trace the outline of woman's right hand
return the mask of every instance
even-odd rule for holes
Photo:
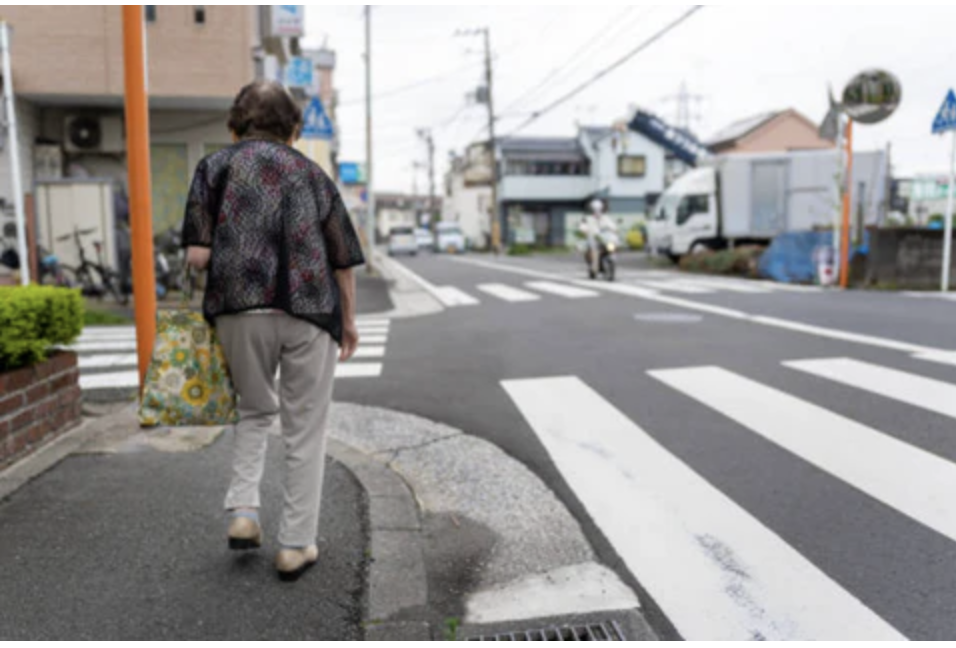
[[[354,320],[346,322],[343,327],[342,344],[341,342],[339,361],[345,362],[352,358],[358,348],[359,340],[359,335],[357,327]]]
[[[187,264],[198,270],[205,270],[209,262],[211,254],[211,249],[202,247],[192,246],[187,247],[186,260]]]

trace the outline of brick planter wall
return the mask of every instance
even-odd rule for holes
[[[52,439],[78,424],[81,418],[81,394],[78,382],[77,354],[70,352],[57,352],[41,364],[0,374],[0,469],[27,454],[43,443]]]

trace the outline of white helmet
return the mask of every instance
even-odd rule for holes
[[[592,200],[589,206],[592,212],[596,214],[600,214],[604,211],[604,206],[603,202],[599,199],[595,198],[596,199]]]

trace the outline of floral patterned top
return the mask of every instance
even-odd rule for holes
[[[342,335],[342,315],[339,289],[333,272],[365,263],[360,243],[336,186],[319,166],[294,149],[278,142],[263,140],[246,140],[207,156],[198,164],[188,197],[183,228],[183,247],[196,246],[212,248],[202,313],[211,324],[219,316],[273,308],[312,323],[325,330],[339,343]]]

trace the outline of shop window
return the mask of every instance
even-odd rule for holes
[[[144,5],[144,15],[146,23],[155,23],[157,19],[157,5]]]

